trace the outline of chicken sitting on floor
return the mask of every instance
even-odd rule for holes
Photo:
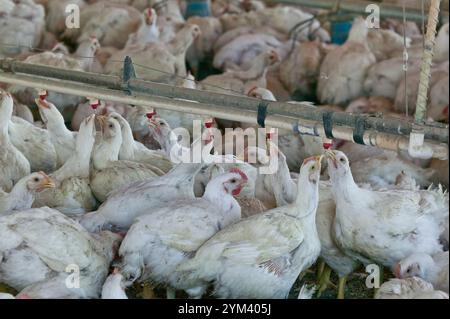
[[[449,294],[449,253],[447,250],[446,252],[438,253],[432,256],[425,254],[414,254],[400,261],[394,268],[394,270],[396,277],[401,279],[416,276],[421,278],[431,283],[435,289],[442,290]]]

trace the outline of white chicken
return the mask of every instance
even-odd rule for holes
[[[438,253],[431,256],[427,254],[419,253],[414,254],[398,262],[394,267],[394,272],[397,278],[402,279],[415,276],[421,278],[430,283],[431,283],[436,290],[441,290],[449,294],[449,251]]]
[[[31,208],[37,194],[51,188],[55,187],[54,181],[43,172],[37,172],[23,178],[15,184],[10,193],[5,193],[0,188],[0,215],[4,215],[16,211],[26,210]]]
[[[31,285],[42,285],[48,280],[56,279],[56,282],[46,282],[57,286],[54,290],[37,290],[42,294],[50,294],[46,298],[57,298],[61,296],[51,294],[64,291],[80,298],[98,298],[104,281],[108,272],[109,265],[113,258],[121,237],[109,232],[104,232],[98,235],[91,235],[79,224],[55,210],[46,207],[27,210],[9,215],[0,217],[1,238],[0,243],[0,280],[15,289],[20,290]],[[74,269],[75,266],[80,272],[79,283],[81,289],[69,289],[66,284],[68,274],[66,269]]]
[[[128,299],[128,298],[125,292],[125,285],[123,275],[119,272],[118,268],[114,268],[113,273],[108,276],[105,281],[103,285],[101,295],[101,299]]]
[[[142,144],[136,141],[134,141],[131,128],[128,122],[119,114],[115,112],[108,113],[108,117],[112,118],[119,122],[121,128],[122,136],[122,144],[120,148],[119,155],[119,160],[125,160],[138,162],[155,166],[162,170],[165,174],[166,173],[171,170],[173,166],[171,162],[162,152],[148,149]]]
[[[202,197],[189,200],[175,201],[161,209],[153,211],[145,216],[138,217],[129,230],[120,248],[119,253],[123,260],[122,271],[125,277],[133,281],[137,279],[141,281],[149,279],[153,282],[166,285],[172,288],[185,290],[192,297],[201,297],[207,286],[190,286],[190,283],[182,278],[182,274],[176,271],[176,267],[186,261],[201,245],[218,231],[240,220],[241,216],[241,209],[238,203],[233,197],[239,194],[242,187],[247,181],[247,177],[241,170],[233,170],[216,177],[209,182]]]
[[[31,171],[29,162],[26,158],[11,142],[8,131],[10,121],[12,116],[13,108],[13,101],[12,96],[8,93],[0,92],[0,188],[6,191],[10,191],[17,182],[22,178],[30,174]]]
[[[39,112],[49,134],[57,155],[57,167],[61,167],[73,154],[75,152],[76,138],[77,133],[69,130],[65,125],[64,118],[54,104],[39,98],[34,101],[39,108]]]
[[[441,192],[404,190],[375,191],[361,188],[354,182],[347,157],[341,151],[327,151],[328,169],[332,185],[333,196],[336,203],[336,216],[334,222],[335,239],[345,254],[365,264],[378,263],[388,267],[393,267],[395,263],[413,253],[417,252],[433,254],[443,250],[439,240],[442,225],[448,215],[448,196]]]
[[[13,116],[9,124],[9,132],[11,143],[29,160],[31,171],[43,171],[47,173],[53,172],[57,165],[57,156],[55,148],[53,145],[49,132],[34,125],[23,119]]]
[[[375,299],[449,299],[448,294],[442,291],[435,290],[431,284],[417,277],[413,277],[405,279],[392,279],[387,282],[383,283],[375,295]]]
[[[341,46],[328,53],[321,66],[317,90],[318,99],[322,103],[343,104],[363,94],[363,84],[368,68],[376,62],[375,55],[371,52],[367,42],[368,34],[368,29],[365,23],[365,19],[357,18],[354,22],[349,34],[347,41]]]
[[[62,166],[50,175],[55,182],[56,187],[50,191],[38,194],[34,207],[39,207],[46,206],[54,208],[65,214],[78,214],[95,209],[97,203],[89,185],[90,167],[90,163],[91,155],[95,140],[95,116],[93,115],[82,122],[79,133],[76,138],[76,144],[74,152]]]
[[[93,156],[93,169],[91,170],[90,183],[91,189],[95,196],[100,202],[104,202],[111,192],[126,186],[136,181],[149,180],[153,179],[158,176],[165,175],[162,170],[153,165],[134,162],[119,159],[120,148],[123,143],[121,129],[119,122],[112,118],[108,118],[99,116],[100,123],[102,127],[102,137],[100,142],[94,147]]]
[[[160,33],[157,24],[157,15],[156,11],[152,8],[147,8],[149,9],[145,9],[142,15],[142,22],[140,28],[136,32],[129,35],[128,40],[125,47],[129,47],[135,45],[139,45],[157,42],[159,38]]]
[[[121,229],[128,229],[132,224],[136,217],[146,214],[152,210],[164,207],[175,200],[191,199],[195,197],[193,189],[194,187],[195,177],[200,170],[202,166],[201,164],[186,164],[182,163],[177,165],[167,174],[149,181],[137,182],[131,184],[127,187],[110,194],[105,202],[100,206],[98,210],[84,215],[80,222],[87,229],[92,232],[97,231],[101,229],[114,227]]]
[[[300,274],[314,263],[320,253],[320,243],[315,225],[315,218],[318,202],[318,189],[321,166],[321,157],[314,157],[305,160],[300,171],[297,199],[292,204],[255,215],[225,228],[215,235],[200,247],[193,258],[178,267],[178,271],[185,271],[187,279],[197,283],[214,282],[214,295],[221,298],[286,298],[292,286]]]

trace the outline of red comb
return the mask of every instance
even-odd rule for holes
[[[146,113],[147,118],[152,119],[154,115],[155,116],[157,114],[156,111],[152,111],[154,112]]]
[[[231,173],[235,173],[240,175],[241,176],[243,180],[247,181],[248,179],[247,175],[242,171],[238,168],[231,168],[229,172]]]
[[[147,10],[148,17],[149,15],[151,18],[152,14],[152,10],[153,9],[149,8]]]

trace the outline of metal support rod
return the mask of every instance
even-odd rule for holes
[[[218,106],[218,105],[176,99],[135,92],[129,95],[127,91],[108,88],[63,80],[50,79],[34,76],[0,72],[0,82],[4,82],[29,87],[37,87],[51,91],[78,96],[86,96],[87,92],[91,96],[101,99],[120,103],[140,105],[190,113],[194,114],[211,116],[253,124],[257,124],[257,111],[248,109]],[[269,114],[266,118],[265,122],[268,127],[274,127],[289,130],[296,124],[302,133],[325,137],[324,127],[321,121],[313,121],[291,115],[277,114]],[[407,136],[389,134],[367,129],[362,136],[365,144],[396,151],[407,150],[409,145]],[[432,151],[433,157],[444,159],[448,158],[448,144],[430,141],[425,142]],[[353,127],[335,125],[332,131],[335,138],[353,142]]]
[[[46,78],[68,81],[65,85],[69,88],[77,83],[91,86],[95,89],[99,87],[109,89],[124,91],[130,91],[134,94],[141,93],[147,96],[151,95],[154,101],[156,97],[166,99],[180,99],[194,101],[214,107],[220,115],[195,112],[191,109],[176,109],[182,112],[192,112],[196,114],[203,114],[231,120],[237,120],[231,117],[231,109],[236,110],[249,111],[255,115],[260,104],[260,100],[243,96],[229,95],[213,92],[195,90],[131,78],[125,84],[120,77],[114,76],[67,70],[46,66],[30,64],[9,59],[2,59],[0,63],[0,69],[8,73],[0,73],[3,82],[10,83],[18,77],[13,73],[21,73],[29,75],[26,80],[36,80],[40,81]],[[267,101],[269,116],[276,114],[281,116],[318,122],[322,122],[325,110],[307,105]],[[406,120],[395,118],[365,117],[365,130],[373,130],[381,133],[408,136],[412,130],[412,123]],[[425,135],[425,139],[435,141],[439,143],[448,143],[449,132],[447,125],[437,123],[432,125],[419,124]],[[342,112],[333,112],[333,125],[354,127],[356,122],[362,117],[361,115]],[[85,96],[89,91],[85,88],[81,96]],[[251,123],[256,123],[256,117],[252,117]],[[293,122],[286,123],[292,129]],[[26,87],[31,85],[22,84]]]
[[[375,4],[379,6],[381,18],[392,18],[401,19],[403,18],[402,7],[394,4],[374,2],[373,1],[355,0],[350,1],[340,1],[339,6],[340,11],[346,13],[352,13],[362,15],[367,15],[366,9],[368,5]],[[321,9],[330,10],[335,7],[337,0],[267,0],[266,3],[275,4],[279,3],[302,6]],[[422,14],[420,9],[408,8],[406,14],[406,18],[411,21],[421,22],[422,18]],[[441,22],[445,23],[449,21],[449,11],[441,11]]]
[[[424,51],[422,59],[419,83],[415,115],[415,119],[416,123],[420,123],[424,121],[427,113],[427,105],[429,84],[431,75],[431,71],[435,41],[439,12],[439,8],[441,0],[431,0],[430,8],[428,18],[427,30],[426,30]]]

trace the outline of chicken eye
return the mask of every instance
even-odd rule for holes
[[[315,169],[315,165],[313,165],[312,167],[311,165],[311,170],[314,170]]]
[[[411,272],[411,269],[409,267],[406,272],[409,273]]]
[[[238,181],[234,178],[230,180],[231,183],[235,183]]]
[[[34,182],[39,182],[39,178],[37,177],[35,177],[34,180]]]
[[[344,158],[340,158],[340,162],[345,163],[345,159]]]
[[[113,124],[109,124],[109,128],[113,128]]]

